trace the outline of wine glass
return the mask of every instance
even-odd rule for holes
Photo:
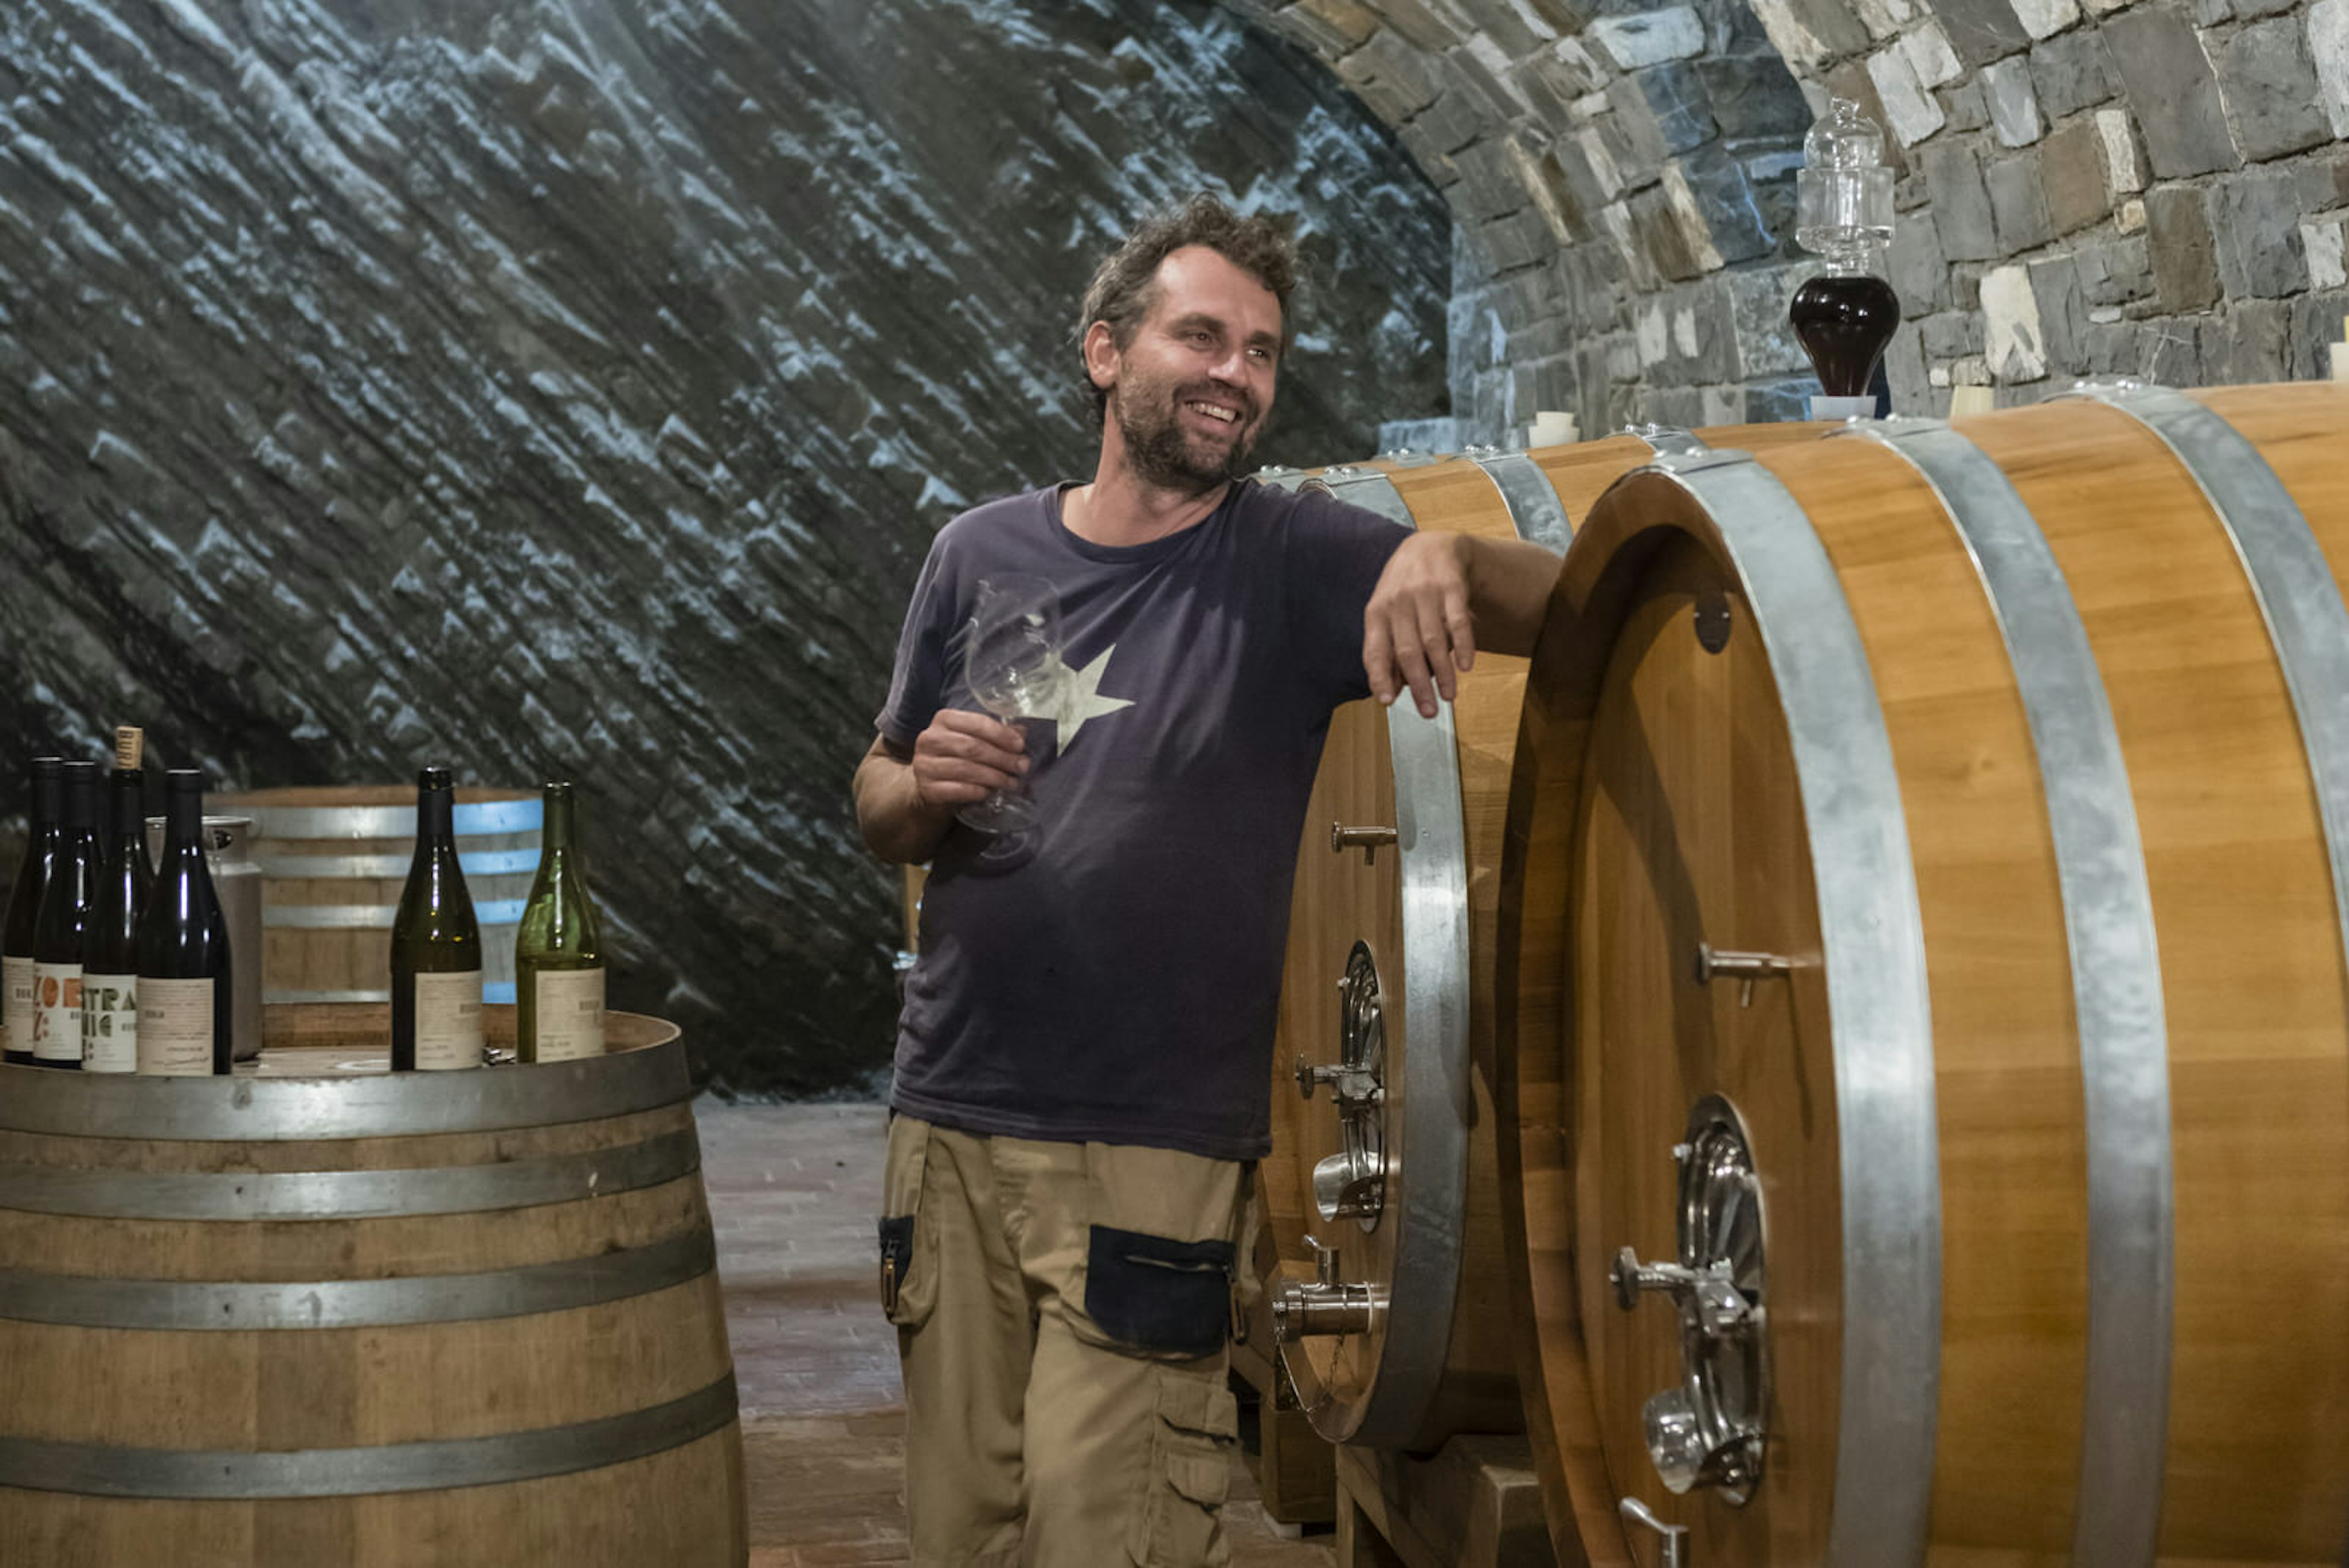
[[[1037,576],[1006,574],[978,579],[972,618],[965,629],[965,680],[974,699],[986,712],[1025,732],[1024,721],[1057,714],[1065,667],[1061,658],[1057,591],[1050,581]],[[1017,782],[957,811],[957,819],[988,834],[1009,834],[1032,826],[1036,819],[1035,805]]]

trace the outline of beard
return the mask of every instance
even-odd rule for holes
[[[1210,384],[1173,390],[1156,383],[1130,388],[1123,382],[1112,391],[1111,409],[1125,447],[1129,463],[1137,477],[1154,487],[1197,495],[1245,476],[1260,424],[1247,396]],[[1182,427],[1182,405],[1196,399],[1236,404],[1242,410],[1227,442],[1217,443],[1198,440]]]

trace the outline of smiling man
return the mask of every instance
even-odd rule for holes
[[[1226,1341],[1247,1260],[1251,1163],[1268,1151],[1270,1059],[1296,846],[1331,711],[1369,693],[1434,714],[1479,647],[1530,652],[1557,562],[1537,547],[1412,532],[1320,493],[1291,493],[1242,477],[1276,398],[1296,268],[1285,233],[1204,196],[1145,223],[1098,269],[1082,306],[1078,345],[1102,429],[1094,476],[978,506],[941,530],[914,593],[877,737],[854,780],[864,837],[885,859],[934,862],[896,1049],[881,1240],[883,1303],[897,1330],[906,1396],[908,1528],[915,1564],[1195,1568],[1225,1560],[1219,1517],[1237,1431]],[[961,638],[981,582],[1017,576],[1052,583],[1060,609],[1050,700],[1018,730],[975,711]],[[1013,786],[1031,798],[1035,825],[992,837],[957,822],[957,809]]]

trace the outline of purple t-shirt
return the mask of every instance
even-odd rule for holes
[[[1002,572],[1043,576],[1057,584],[1069,692],[1059,721],[1042,721],[1027,783],[1041,823],[1014,852],[957,823],[934,857],[895,1053],[893,1105],[911,1116],[985,1134],[1164,1147],[1219,1158],[1258,1158],[1268,1150],[1270,1061],[1297,845],[1332,709],[1368,693],[1361,659],[1363,607],[1403,527],[1319,493],[1296,493],[1240,483],[1209,518],[1180,534],[1140,545],[1113,547],[1086,542],[1062,525],[1058,488],[994,501],[957,517],[938,534],[913,596],[879,732],[908,747],[941,707],[972,709],[955,633],[969,619],[977,580]]]

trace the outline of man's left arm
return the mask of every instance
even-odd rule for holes
[[[1560,565],[1557,554],[1531,543],[1433,531],[1415,534],[1393,552],[1377,583],[1364,613],[1363,660],[1372,694],[1389,705],[1407,688],[1423,717],[1434,718],[1438,702],[1455,699],[1457,673],[1471,670],[1477,649],[1526,656],[1532,653]]]

